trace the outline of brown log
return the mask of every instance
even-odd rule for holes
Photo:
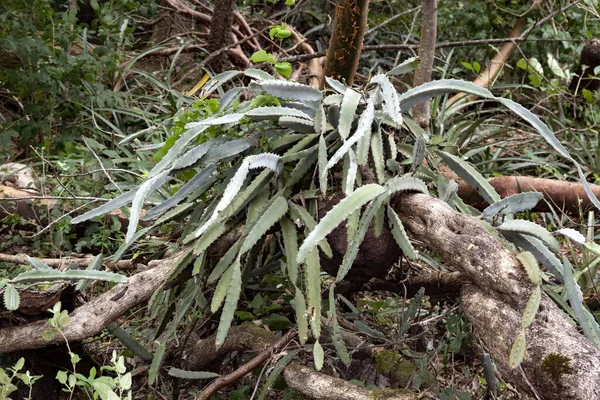
[[[507,176],[503,177],[491,178],[487,180],[502,198],[519,193],[531,191],[536,191],[541,193],[545,196],[537,205],[534,210],[540,212],[550,211],[549,204],[556,210],[561,210],[565,212],[577,215],[581,211],[585,212],[594,208],[593,204],[585,192],[582,185],[578,183],[541,178],[521,176]],[[457,194],[464,202],[482,211],[488,204],[477,192],[476,190],[465,183],[461,181]],[[600,185],[590,184],[591,190],[596,196],[600,198]]]

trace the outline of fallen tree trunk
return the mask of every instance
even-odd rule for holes
[[[461,294],[464,309],[476,332],[490,350],[496,364],[504,377],[518,384],[519,388],[528,392],[536,392],[546,399],[596,399],[600,389],[600,351],[565,319],[564,314],[547,295],[542,294],[542,302],[533,324],[526,330],[527,344],[525,357],[521,365],[524,375],[519,369],[511,370],[508,364],[508,358],[512,344],[521,328],[521,316],[533,287],[518,260],[500,241],[491,235],[476,220],[456,212],[445,203],[431,196],[420,194],[404,194],[399,197],[394,207],[412,238],[422,241],[430,249],[439,253],[446,263],[470,279],[473,284],[463,287]],[[545,362],[557,355],[564,358],[568,372],[563,374],[548,370]]]
[[[578,183],[525,176],[507,176],[503,177],[491,178],[487,180],[491,185],[502,198],[519,193],[531,191],[536,191],[542,193],[544,197],[535,207],[533,211],[542,212],[546,212],[551,210],[551,208],[576,215],[581,211],[585,212],[595,207],[585,192],[582,185]],[[474,188],[463,182],[460,182],[457,194],[465,203],[478,209],[482,210],[489,205],[477,192]],[[591,184],[590,187],[595,196],[600,198],[600,186]]]

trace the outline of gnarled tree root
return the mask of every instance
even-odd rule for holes
[[[525,374],[509,368],[508,358],[512,344],[521,328],[521,316],[533,287],[516,257],[481,225],[474,219],[456,212],[445,203],[431,196],[420,194],[404,194],[398,197],[395,208],[410,236],[423,242],[425,246],[439,253],[445,262],[473,282],[462,289],[461,296],[464,309],[473,326],[488,348],[501,372],[525,391],[535,391],[546,399],[596,399],[600,389],[600,351],[565,319],[564,314],[547,295],[543,294],[540,308],[532,325],[525,330],[527,341],[525,356],[521,366]],[[564,357],[568,362],[569,373],[553,375],[556,371],[549,371],[544,361],[557,355]]]

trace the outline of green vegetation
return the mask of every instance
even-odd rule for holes
[[[213,1],[102,1],[6,0],[0,7],[0,163],[17,162],[33,167],[37,189],[18,188],[18,173],[0,174],[0,209],[0,355],[2,350],[3,329],[47,319],[43,332],[15,341],[26,345],[0,359],[0,400],[18,392],[29,399],[60,385],[51,395],[87,399],[125,399],[137,396],[173,398],[300,398],[304,389],[285,373],[307,363],[324,375],[342,378],[330,387],[352,384],[372,398],[430,395],[444,399],[510,396],[506,382],[485,382],[495,371],[486,352],[504,351],[505,368],[527,367],[542,372],[531,380],[537,391],[549,390],[548,378],[568,387],[577,371],[576,355],[539,344],[534,330],[551,311],[569,328],[576,324],[587,346],[600,347],[597,212],[598,199],[582,194],[596,190],[600,172],[600,92],[583,81],[579,57],[586,39],[600,38],[599,2],[590,0],[575,4],[543,3],[538,10],[519,0],[438,2],[438,46],[432,82],[411,89],[420,35],[418,1],[371,3],[362,56],[353,85],[316,74],[313,52],[326,50],[332,27],[319,24],[337,11],[327,2],[240,1],[227,47],[208,55]],[[488,179],[514,176],[572,182],[582,201],[564,205],[554,198],[528,191],[530,181],[518,181],[515,193]],[[518,22],[529,31],[488,88],[474,84]],[[486,330],[496,321],[482,319],[469,306],[469,290],[482,290],[482,310],[494,303],[510,331],[498,346]],[[50,372],[20,350],[41,337],[48,342],[65,344]],[[426,131],[412,120],[411,109],[430,100],[432,119]],[[233,372],[239,375],[213,391],[214,379]],[[532,363],[530,343],[545,354],[541,363]],[[53,294],[48,303],[31,300],[33,292]],[[428,212],[417,213],[409,207],[416,202],[431,204]],[[231,69],[215,71],[210,58],[218,57]],[[452,99],[457,92],[469,95],[461,106]],[[561,310],[548,310],[543,303],[551,299]],[[325,89],[313,87],[312,78],[323,79]],[[478,199],[468,198],[469,186]]]

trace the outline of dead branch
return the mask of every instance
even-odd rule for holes
[[[41,348],[52,344],[63,343],[66,338],[69,342],[82,340],[95,335],[102,331],[106,326],[131,309],[147,301],[151,296],[164,282],[172,268],[176,265],[182,251],[160,262],[156,267],[129,277],[128,282],[117,286],[100,296],[74,310],[70,315],[71,322],[63,332],[64,335],[57,335],[48,342],[41,337],[43,332],[50,329],[46,320],[42,320],[19,326],[9,327],[0,330],[0,354],[4,354],[27,349]]]
[[[82,268],[83,267],[87,267],[93,259],[93,256],[80,258],[75,257],[55,258],[51,258],[37,259],[40,261],[53,268],[62,269],[74,266]],[[111,270],[120,270],[132,268],[141,265],[130,260],[121,260],[115,263],[110,261],[103,264]],[[0,262],[5,262],[17,264],[28,264],[27,256],[3,254],[0,253]]]
[[[251,360],[228,375],[215,379],[208,387],[203,390],[202,394],[198,396],[198,400],[208,400],[216,391],[237,381],[257,368],[274,355],[274,353],[284,347],[297,335],[297,331],[288,331],[287,334],[264,350]]]
[[[321,84],[321,79],[323,79],[323,69],[322,64],[318,58],[314,58],[309,61],[308,70],[308,75],[310,78],[310,85],[316,88],[319,88]],[[308,44],[303,36],[290,26],[287,26],[287,28],[291,33],[292,40],[296,43],[300,43],[300,46],[304,54],[314,54],[315,52],[313,48]]]
[[[514,255],[499,240],[492,236],[474,219],[454,211],[444,202],[431,196],[419,194],[404,194],[399,196],[394,207],[412,238],[422,241],[426,247],[440,254],[443,260],[470,280],[474,284],[465,286],[461,293],[464,308],[476,331],[490,350],[499,369],[522,389],[529,392],[531,388],[520,373],[508,367],[508,357],[510,348],[521,327],[521,318],[524,307],[533,288],[522,267]],[[526,329],[527,345],[525,357],[521,366],[533,388],[547,399],[593,399],[596,393],[600,393],[600,351],[565,319],[564,314],[547,295],[543,294],[540,309],[532,326]],[[554,377],[543,368],[543,362],[550,354],[560,354],[568,359],[571,372],[560,379]]]

